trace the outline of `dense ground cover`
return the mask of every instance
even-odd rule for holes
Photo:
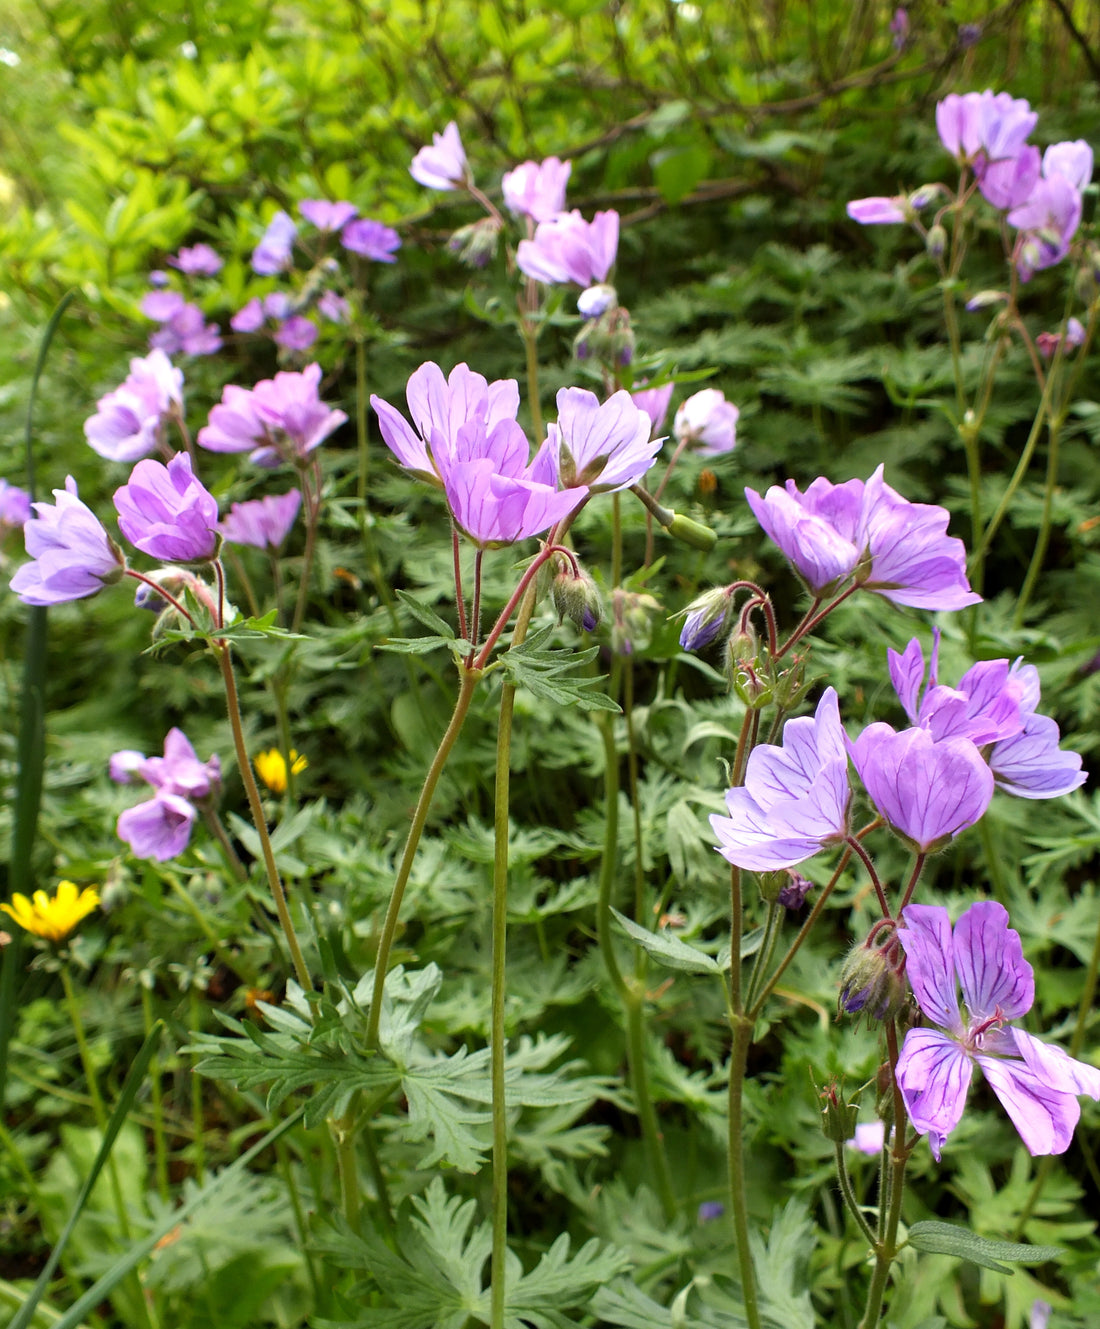
[[[1012,215],[1056,169],[1028,159],[997,189],[938,103],[986,87],[1031,100],[1030,144],[1096,143],[1100,26],[1089,5],[622,4],[161,5],[43,0],[0,18],[6,122],[1,131],[0,477],[46,498],[71,475],[89,512],[62,588],[35,580],[15,529],[3,541],[2,901],[76,884],[44,918],[13,908],[0,987],[0,1323],[250,1325],[852,1325],[903,1328],[1094,1323],[1098,1314],[1095,1021],[1098,812],[1091,780],[1097,749],[1096,187],[1073,182],[1084,216],[1062,253],[1058,196],[1038,219]],[[552,154],[571,163],[565,207],[619,217],[619,236],[541,233],[505,172]],[[958,1125],[919,1103],[917,1034],[975,1084]],[[184,450],[202,485],[178,481],[166,530],[147,527],[154,461]],[[412,373],[426,362],[520,384],[480,404],[476,379],[456,403]],[[647,422],[615,391],[670,388],[655,467]],[[768,489],[853,482],[800,520]],[[217,510],[285,494],[274,550],[270,510],[237,509],[220,550],[205,538]],[[1080,1072],[1044,1053],[1024,1073],[1013,1027],[1072,1052]],[[80,575],[121,571],[98,522],[127,547],[127,578],[88,599]],[[114,397],[152,335],[172,360]],[[909,1115],[898,1145],[863,1153],[847,1140]],[[529,454],[556,419],[566,451],[521,476]],[[970,700],[916,694],[936,641],[941,679]],[[947,908],[966,1008],[952,1017],[955,973],[928,958],[948,946]],[[1006,980],[980,992],[963,971],[974,949]],[[763,771],[768,752],[797,801],[779,808]],[[920,759],[884,756],[908,717]],[[324,212],[306,200],[350,201],[359,220]],[[893,926],[912,886],[925,910]],[[777,752],[803,741],[800,775]]]

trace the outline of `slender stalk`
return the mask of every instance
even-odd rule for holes
[[[241,778],[244,785],[254,826],[260,841],[265,868],[280,924],[289,949],[298,983],[305,993],[313,990],[313,984],[300,947],[275,859],[263,811],[260,793],[253,774],[251,762],[245,741],[238,693],[229,644],[223,641],[212,641],[211,646],[222,673],[229,719]]]
[[[1040,526],[1034,550],[1024,582],[1017,598],[1013,622],[1013,629],[1018,629],[1022,626],[1025,611],[1041,571],[1049,542],[1054,493],[1056,488],[1062,415],[1051,417],[1048,432],[1048,461]]]
[[[904,1190],[904,1176],[909,1154],[904,1138],[904,1124],[907,1118],[896,1074],[899,1053],[896,1024],[891,1020],[884,1025],[893,1084],[895,1128],[890,1154],[891,1162],[891,1176],[883,1240],[877,1244],[875,1269],[873,1273],[864,1315],[858,1329],[874,1329],[881,1317],[883,1301],[891,1267],[898,1249],[897,1236]]]
[[[208,828],[219,844],[234,876],[240,883],[248,880],[248,872],[235,850],[229,838],[223,823],[215,811],[211,808],[205,808],[204,813],[204,820]]]
[[[153,1121],[154,1169],[158,1194],[164,1203],[168,1201],[169,1191],[168,1161],[161,1080],[161,1069],[159,1056],[155,1055],[150,1059],[149,1072]],[[144,1032],[147,1038],[153,1029],[154,1019],[151,991],[144,983],[140,983]]]
[[[507,1256],[507,1218],[508,1140],[505,1086],[507,894],[509,859],[510,759],[515,687],[507,685],[502,690],[497,737],[495,788],[493,891],[492,902],[491,1019],[492,1179],[492,1238],[490,1316],[491,1329],[505,1329],[505,1275]]]
[[[731,1019],[733,1038],[730,1057],[728,1095],[729,1112],[728,1133],[728,1177],[731,1208],[741,1280],[743,1306],[749,1329],[761,1329],[761,1320],[750,1244],[743,1142],[744,1125],[743,1112],[743,1093],[748,1051],[752,1041],[754,1024],[745,1014],[738,1012]],[[738,964],[739,942],[735,939],[730,971]]]
[[[426,775],[409,830],[381,932],[376,958],[373,988],[366,1035],[367,1047],[377,1048],[383,994],[390,953],[396,933],[402,900],[433,797],[447,760],[464,724],[481,671],[460,667],[460,687],[453,714]]]
[[[309,585],[315,550],[320,511],[320,474],[319,463],[315,460],[310,473],[305,467],[298,472],[306,521],[306,539],[298,594],[290,631],[297,633],[303,621],[308,600]]]
[[[839,1186],[845,1205],[871,1247],[877,1247],[878,1239],[863,1213],[854,1192],[844,1156],[844,1144],[838,1140],[834,1145],[836,1169]]]
[[[394,1220],[387,1182],[376,1150],[370,1124],[366,1123],[362,1128],[361,1137],[364,1145],[369,1170],[374,1183],[377,1200],[386,1227],[392,1232],[394,1225]]]
[[[520,321],[521,333],[525,349],[527,388],[528,403],[531,416],[533,434],[538,444],[545,436],[539,393],[539,372],[537,346],[538,331],[526,313],[521,310]],[[528,278],[530,286],[534,284]]]
[[[342,1211],[345,1219],[354,1232],[358,1229],[360,1213],[360,1193],[355,1145],[357,1124],[357,1111],[359,1094],[354,1094],[346,1112],[340,1118],[330,1118],[328,1123],[335,1147],[340,1187]]]
[[[202,1097],[202,1078],[195,1069],[200,1055],[196,1053],[193,1059],[192,1073],[190,1078],[193,1137],[193,1155],[195,1171],[195,1179],[200,1187],[205,1183],[205,1121]],[[201,1032],[202,1015],[199,990],[192,985],[189,1004],[191,1041],[197,1045]]]

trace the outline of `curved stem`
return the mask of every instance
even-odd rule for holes
[[[871,1247],[876,1247],[878,1243],[877,1237],[863,1213],[854,1192],[844,1156],[844,1144],[837,1140],[834,1144],[836,1170],[839,1187],[847,1209]]]
[[[460,687],[453,714],[425,778],[409,830],[381,932],[376,958],[373,988],[365,1042],[369,1048],[377,1048],[383,994],[390,953],[396,933],[402,900],[437,784],[466,718],[481,671],[460,668]]]
[[[854,836],[849,835],[845,843],[858,855],[870,876],[884,919],[893,917],[880,880],[871,858],[858,839]],[[923,863],[923,855],[920,861]]]
[[[239,699],[229,643],[214,640],[210,644],[222,673],[229,719],[241,778],[244,785],[254,826],[259,839],[266,872],[280,924],[289,949],[297,980],[301,988],[307,993],[313,990],[313,984],[300,947],[275,859],[258,788],[245,742]]]

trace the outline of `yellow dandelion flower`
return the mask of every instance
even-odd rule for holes
[[[277,794],[283,794],[287,787],[287,763],[281,751],[273,748],[255,755],[254,764],[257,773],[268,789]],[[292,774],[298,775],[308,767],[308,759],[292,748],[289,753]]]
[[[92,886],[81,889],[71,881],[64,880],[59,883],[56,895],[50,898],[43,889],[35,892],[31,901],[19,892],[13,895],[11,904],[0,904],[0,908],[28,932],[50,941],[59,942],[65,939],[87,915],[100,905],[99,893]]]

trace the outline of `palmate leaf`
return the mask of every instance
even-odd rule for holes
[[[319,1329],[378,1329],[460,1329],[469,1320],[489,1324],[488,1264],[492,1243],[490,1223],[472,1226],[477,1202],[448,1195],[440,1178],[436,1177],[424,1195],[411,1200],[413,1215],[407,1211],[399,1218],[394,1250],[372,1233],[355,1234],[341,1220],[319,1246],[341,1266],[364,1271],[368,1276],[352,1289],[351,1298],[360,1304],[369,1294],[383,1301],[355,1318],[317,1322]],[[570,1258],[568,1235],[561,1235],[528,1274],[524,1274],[519,1259],[510,1253],[507,1261],[505,1323],[508,1329],[571,1329],[596,1289],[622,1272],[627,1262],[623,1253],[591,1239]]]
[[[599,648],[595,646],[579,651],[568,649],[544,649],[543,645],[554,631],[554,625],[550,624],[530,635],[524,643],[507,651],[499,660],[514,684],[526,688],[536,696],[560,706],[578,706],[583,709],[619,712],[620,708],[609,696],[594,689],[603,677],[580,677],[570,676],[596,657]]]

